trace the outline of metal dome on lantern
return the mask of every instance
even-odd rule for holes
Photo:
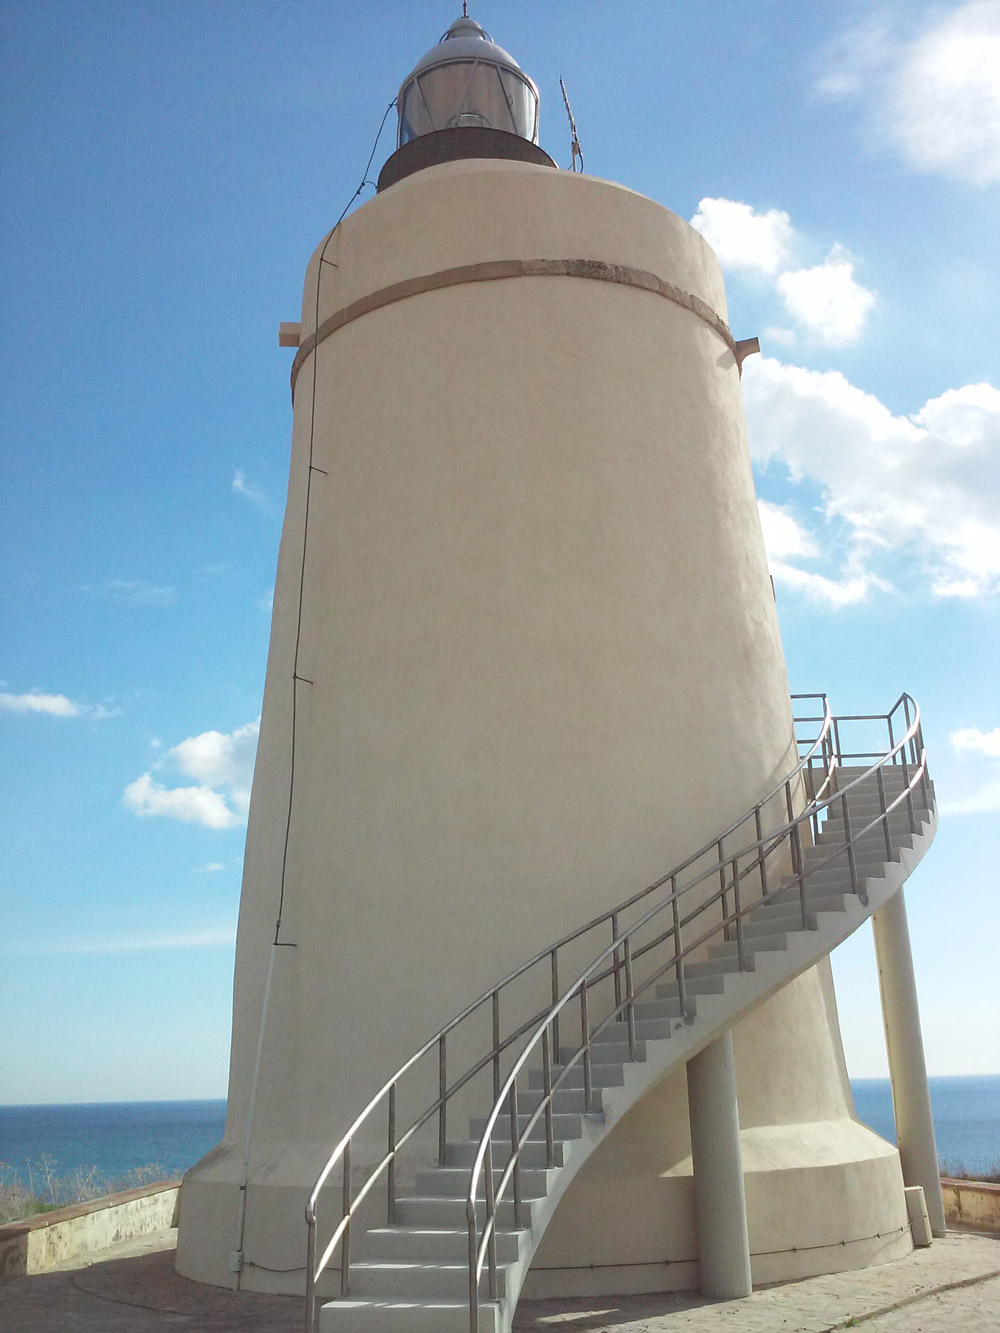
[[[398,123],[397,148],[384,165],[377,182],[379,191],[426,167],[452,161],[475,159],[509,159],[553,168],[555,164],[539,145],[539,93],[536,85],[508,52],[496,44],[463,6],[463,13],[403,81],[397,97]]]
[[[538,138],[539,95],[535,84],[508,52],[499,47],[476,21],[464,15],[451,25],[437,44],[417,64],[400,87],[398,99],[398,147],[420,136],[440,130],[470,127],[491,129],[514,134],[537,144]]]

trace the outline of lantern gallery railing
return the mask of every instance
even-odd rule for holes
[[[919,710],[905,693],[887,714],[832,717],[824,694],[792,696],[807,712],[795,720],[799,760],[787,775],[747,813],[653,883],[540,952],[467,1007],[416,1051],[371,1100],[330,1154],[307,1201],[306,1329],[315,1329],[318,1280],[338,1255],[341,1297],[351,1292],[351,1228],[366,1200],[371,1211],[382,1197],[387,1225],[395,1224],[399,1167],[405,1151],[436,1154],[437,1165],[446,1165],[449,1115],[458,1094],[480,1075],[488,1082],[481,1099],[491,1104],[469,1173],[466,1199],[470,1330],[478,1331],[480,1298],[497,1299],[497,1217],[501,1203],[510,1200],[515,1228],[528,1224],[521,1192],[521,1156],[534,1128],[544,1121],[546,1166],[554,1167],[553,1098],[581,1065],[585,1109],[592,1103],[592,1044],[611,1024],[620,1022],[631,1060],[636,1058],[636,1004],[665,979],[675,981],[681,1015],[688,1012],[685,969],[715,941],[735,942],[739,971],[748,970],[743,931],[749,914],[790,887],[797,889],[803,928],[808,928],[807,887],[813,876],[834,863],[847,868],[851,890],[867,903],[856,845],[882,829],[887,860],[891,858],[890,817],[904,813],[916,833],[915,794],[927,806],[929,789]],[[875,780],[879,813],[861,827],[853,827],[848,805],[852,791]],[[317,1217],[321,1199],[339,1167],[340,1187],[327,1242],[319,1253]],[[827,812],[842,822],[843,838],[832,843],[828,856],[804,858]],[[355,1190],[351,1148],[380,1139],[386,1147]],[[397,1114],[403,1098],[431,1079],[437,1092],[402,1125]],[[542,1096],[529,1115],[519,1114],[518,1099],[531,1069],[541,1070]],[[510,1123],[510,1153],[499,1175],[493,1165],[494,1128]],[[845,782],[842,770],[848,762],[859,776]],[[460,1071],[448,1054],[463,1046]],[[479,1042],[471,1059],[469,1042]]]

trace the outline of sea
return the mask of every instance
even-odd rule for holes
[[[45,1161],[53,1178],[67,1180],[79,1172],[94,1172],[109,1188],[132,1181],[134,1172],[155,1166],[157,1179],[177,1178],[222,1138],[225,1115],[224,1100],[0,1106],[0,1183],[13,1181],[37,1187],[44,1175]],[[944,1167],[982,1173],[1000,1171],[1000,1076],[930,1078],[929,1083],[939,1157]],[[886,1139],[896,1141],[889,1079],[858,1079],[851,1082],[858,1117]]]

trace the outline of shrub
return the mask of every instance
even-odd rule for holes
[[[152,1164],[132,1169],[119,1178],[112,1179],[101,1175],[96,1166],[77,1167],[63,1177],[56,1172],[57,1162],[43,1153],[37,1161],[26,1160],[24,1172],[18,1173],[8,1163],[0,1161],[0,1224],[20,1220],[72,1204],[86,1202],[113,1193],[135,1188],[163,1178],[164,1172],[160,1165]]]

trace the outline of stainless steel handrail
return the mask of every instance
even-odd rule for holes
[[[449,1100],[489,1063],[494,1065],[494,1095],[500,1087],[500,1056],[520,1038],[535,1028],[545,1011],[541,1011],[501,1038],[499,1020],[499,999],[504,990],[547,959],[550,963],[552,1000],[559,999],[558,951],[599,927],[610,924],[613,941],[618,942],[620,915],[665,885],[717,848],[752,818],[760,834],[761,812],[794,783],[807,768],[811,774],[817,754],[822,758],[824,778],[819,790],[828,786],[835,763],[831,741],[832,717],[825,694],[796,694],[793,701],[820,700],[820,713],[795,718],[795,725],[820,724],[816,739],[791,742],[809,747],[792,769],[750,810],[665,875],[534,955],[460,1012],[413,1054],[372,1098],[337,1144],[318,1176],[307,1200],[306,1328],[311,1332],[315,1325],[316,1285],[340,1244],[340,1295],[350,1294],[350,1225],[355,1212],[384,1174],[387,1182],[387,1218],[391,1224],[395,1209],[395,1164],[400,1151],[436,1113],[439,1118],[438,1134],[439,1162],[443,1166],[446,1141],[446,1110]],[[489,1002],[493,1019],[493,1046],[457,1080],[448,1086],[446,1052],[448,1035]],[[406,1131],[396,1135],[395,1106],[399,1082],[436,1048],[439,1062],[438,1096]],[[356,1134],[384,1104],[388,1122],[386,1152],[355,1195],[351,1183],[351,1146]],[[317,1206],[323,1189],[339,1162],[342,1167],[341,1219],[317,1261]],[[623,974],[629,986],[632,959],[624,951],[630,944],[618,949],[614,944],[600,956],[615,955],[606,976],[614,976],[616,998],[620,997]],[[552,1030],[557,1058],[559,1049],[557,1016]],[[762,860],[762,888],[766,889]],[[685,921],[678,921],[675,928],[682,929]]]
[[[739,882],[776,848],[791,840],[793,866],[799,886],[804,927],[808,924],[804,881],[847,851],[853,891],[867,901],[853,856],[854,844],[881,824],[884,832],[887,859],[892,856],[888,817],[906,802],[911,831],[917,832],[913,795],[918,784],[928,802],[926,767],[919,708],[905,693],[887,714],[840,717],[837,722],[880,720],[888,726],[890,745],[867,770],[820,801],[812,800],[782,827],[706,868],[680,889],[672,879],[672,890],[593,960],[546,1014],[522,1050],[497,1097],[482,1134],[470,1176],[466,1207],[469,1236],[469,1290],[470,1330],[478,1330],[479,1283],[486,1267],[490,1297],[497,1296],[495,1235],[498,1203],[518,1175],[520,1152],[543,1114],[546,1120],[547,1167],[554,1166],[551,1129],[552,1099],[574,1065],[584,1063],[584,1112],[591,1110],[590,1058],[593,1039],[626,1012],[630,1053],[634,1045],[634,1007],[636,999],[674,968],[683,1007],[682,960],[720,933],[736,927],[740,971],[744,970],[741,919],[770,897],[766,894],[746,906],[739,903]],[[628,950],[632,937],[669,906],[675,924],[643,951],[673,936],[676,951],[635,989],[628,978],[626,994],[594,1029],[587,1020],[587,992],[599,979],[601,965],[620,950]],[[731,867],[735,908],[698,937],[683,947],[677,922],[677,900],[724,869]],[[840,804],[845,824],[843,842],[806,872],[802,866],[801,826],[835,803]],[[581,1044],[565,1062],[554,1083],[551,1077],[549,1033],[563,1010],[578,996],[581,1002]],[[517,1113],[517,1078],[541,1045],[542,1049],[543,1095],[521,1131]],[[876,775],[880,814],[852,834],[848,806],[848,794]],[[494,1129],[502,1114],[511,1116],[511,1155],[498,1182],[494,1178],[492,1147]],[[884,769],[898,760],[903,772],[903,790],[890,802],[885,798]],[[485,1173],[486,1214],[478,1244],[477,1205],[480,1181]],[[892,716],[902,706],[907,728],[900,741],[893,741]],[[725,898],[725,885],[686,918],[692,920]],[[521,1226],[519,1200],[514,1189],[514,1226]],[[755,861],[740,871],[740,859],[756,854]],[[873,752],[856,752],[850,758],[875,758]],[[835,754],[831,777],[841,757]]]
[[[920,712],[904,693],[886,714],[833,718],[825,694],[799,694],[795,700],[821,699],[821,714],[796,718],[796,724],[820,723],[816,739],[796,742],[808,746],[793,769],[746,813],[670,872],[535,955],[460,1012],[416,1052],[371,1099],[325,1162],[307,1201],[307,1329],[315,1326],[316,1284],[340,1244],[340,1295],[349,1294],[352,1217],[383,1175],[387,1181],[387,1217],[390,1225],[395,1215],[395,1171],[400,1150],[437,1114],[440,1164],[445,1164],[448,1102],[470,1079],[493,1062],[493,1110],[476,1159],[467,1202],[469,1229],[469,1311],[474,1319],[483,1264],[489,1264],[489,1291],[496,1294],[495,1207],[511,1187],[516,1220],[520,1221],[520,1152],[530,1132],[544,1113],[549,1165],[552,1161],[552,1095],[575,1065],[584,1060],[585,1103],[591,1094],[590,1039],[624,1014],[631,1053],[635,1048],[634,1001],[669,969],[675,968],[681,1006],[685,1006],[683,959],[721,932],[729,939],[734,928],[741,969],[744,964],[743,917],[771,896],[767,875],[767,859],[791,845],[791,858],[806,918],[801,825],[811,820],[813,832],[819,830],[819,812],[840,799],[848,823],[846,791],[878,770],[884,812],[860,832],[848,837],[822,864],[848,851],[853,884],[857,885],[852,843],[882,821],[888,850],[888,814],[906,799],[913,827],[912,788],[925,778],[922,741],[915,777],[890,806],[885,803],[881,767],[902,757],[907,782],[907,744],[916,763],[915,738],[920,736]],[[509,985],[546,960],[551,966],[552,1004],[501,1037],[499,997]],[[839,745],[839,722],[880,720],[889,726],[889,752],[858,752],[850,758],[877,758],[877,763],[844,789],[836,790],[837,767],[845,757]],[[447,1073],[447,1036],[486,1004],[492,1005],[493,1045],[449,1087]],[[401,1080],[436,1049],[439,1057],[439,1095],[401,1135],[396,1133],[396,1092]],[[388,1111],[387,1149],[355,1195],[351,1180],[351,1147],[357,1133],[383,1104]],[[611,924],[612,941],[565,993],[559,989],[559,950],[600,926]],[[517,1075],[540,1045],[545,1094],[522,1133],[517,1133]],[[342,1169],[340,1221],[317,1263],[316,1215],[320,1194],[339,1161]],[[559,1061],[559,1016],[574,996],[580,997],[584,1040],[552,1083],[552,1047]],[[492,1178],[492,1130],[507,1101],[511,1118],[511,1156],[498,1184]],[[587,1014],[588,991],[611,976],[615,985],[615,1008],[591,1031]],[[672,936],[677,942],[673,955],[636,989],[632,964]],[[621,914],[669,882],[672,890],[626,930],[620,930]],[[683,917],[679,903],[694,887],[719,873],[720,888]],[[636,933],[668,907],[672,921],[657,938],[633,949]],[[721,918],[680,949],[681,931],[720,903]],[[480,1244],[476,1244],[475,1197],[486,1162],[487,1221]],[[783,793],[789,820],[763,834],[763,811]],[[526,1033],[531,1033],[506,1080],[500,1078],[500,1056]],[[723,843],[752,819],[756,838],[733,853]],[[678,877],[715,849],[720,856],[679,889]],[[901,707],[908,727],[902,739],[894,744],[892,718]],[[750,874],[760,879],[755,900],[744,906],[741,895]],[[808,771],[808,796],[792,790],[804,769]]]

